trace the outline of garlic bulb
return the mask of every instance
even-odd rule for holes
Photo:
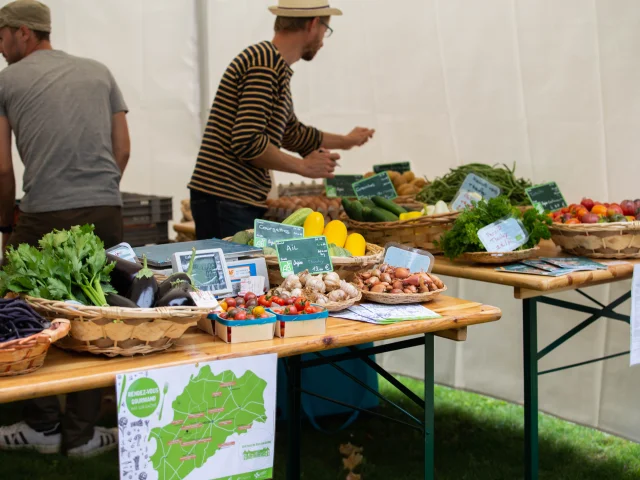
[[[326,274],[324,278],[324,282],[326,286],[326,290],[329,292],[339,289],[341,280],[338,274],[334,272]]]
[[[335,290],[331,292],[330,292],[328,296],[329,300],[332,302],[342,302],[348,299],[347,293],[342,290]]]
[[[340,286],[341,290],[345,292],[347,294],[348,298],[356,298],[358,295],[358,289],[353,285],[343,280],[342,280],[340,284]]]
[[[319,305],[324,305],[328,303],[329,303],[329,299],[324,295],[320,294],[318,294],[316,299],[314,302]]]
[[[310,290],[324,294],[326,292],[326,288],[325,284],[322,279],[322,274],[317,276],[311,276],[307,279],[306,284],[306,288],[310,289]]]
[[[297,289],[301,289],[302,288],[302,284],[299,277],[294,274],[292,274],[287,277],[281,287],[285,289],[285,290],[290,291]]]
[[[298,274],[299,279],[301,283],[302,287],[306,286],[306,283],[308,279],[312,277],[309,272],[310,271],[306,270]]]
[[[303,291],[301,288],[297,288],[291,291],[291,297],[296,298],[303,296]]]

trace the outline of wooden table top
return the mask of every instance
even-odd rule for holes
[[[0,403],[4,403],[95,388],[113,386],[117,374],[207,361],[273,353],[284,357],[418,334],[431,333],[455,340],[465,340],[467,326],[499,320],[502,314],[498,308],[456,298],[441,296],[425,306],[443,316],[439,319],[396,323],[392,325],[375,325],[329,317],[326,335],[285,339],[275,338],[269,341],[235,344],[226,344],[221,340],[194,329],[189,330],[174,347],[165,352],[145,356],[109,358],[98,356],[68,352],[52,347],[48,353],[43,367],[35,372],[20,376],[0,378]]]
[[[465,261],[451,261],[438,254],[433,269],[433,273],[443,275],[515,287],[515,297],[521,299],[530,298],[547,294],[604,284],[632,278],[634,265],[640,262],[640,260],[595,260],[601,263],[609,264],[608,270],[577,272],[568,275],[557,277],[549,277],[525,274],[516,274],[496,271],[497,265],[483,265],[475,264]],[[541,243],[540,257],[568,257],[571,256],[563,252],[550,241],[545,241]]]

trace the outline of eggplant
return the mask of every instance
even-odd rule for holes
[[[169,307],[192,306],[197,306],[190,294],[190,292],[195,290],[191,284],[183,283],[173,288],[166,294],[156,303],[156,307]]]
[[[108,294],[106,297],[107,303],[109,306],[127,308],[138,308],[138,305],[131,300],[123,296],[116,294]]]
[[[174,288],[179,286],[184,283],[190,286],[193,285],[193,281],[191,277],[196,256],[195,246],[192,250],[192,254],[187,272],[178,272],[174,273],[161,283],[158,288],[158,298],[161,299]]]
[[[127,298],[136,304],[140,308],[152,308],[156,301],[158,289],[158,285],[153,273],[153,271],[148,268],[146,254],[143,258],[143,267],[134,278],[130,289],[127,295]]]
[[[116,264],[110,275],[110,283],[115,288],[119,295],[126,296],[130,290],[134,279],[140,271],[142,267],[136,263],[128,261],[114,255],[108,253],[106,254],[108,261],[113,262]]]

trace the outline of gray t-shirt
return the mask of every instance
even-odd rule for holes
[[[0,116],[6,116],[16,137],[17,146],[25,168],[23,180],[24,195],[20,205],[21,210],[30,213],[46,212],[96,206],[122,206],[119,188],[121,174],[114,158],[111,139],[113,114],[128,110],[123,97],[112,75],[106,66],[96,61],[77,57],[55,50],[39,50],[0,72]]]

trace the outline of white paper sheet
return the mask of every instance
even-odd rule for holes
[[[440,318],[440,315],[418,304],[410,305],[386,305],[366,303],[351,307],[347,310],[342,312],[333,313],[332,316],[342,318],[376,324],[389,324],[403,321],[422,320],[427,320],[436,318]]]

